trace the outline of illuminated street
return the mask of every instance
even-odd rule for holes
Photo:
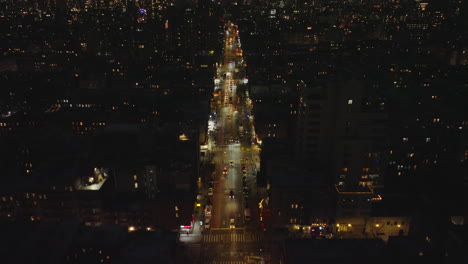
[[[193,249],[202,251],[194,254],[200,256],[203,263],[276,263],[271,252],[276,252],[278,247],[274,242],[274,238],[268,237],[260,228],[258,209],[258,195],[256,185],[256,173],[259,168],[259,148],[255,141],[255,131],[253,125],[252,106],[245,90],[238,92],[238,87],[247,83],[247,78],[243,74],[242,52],[236,26],[231,23],[226,34],[223,63],[218,65],[217,76],[209,125],[209,140],[208,145],[213,154],[212,158],[215,168],[212,180],[206,183],[205,194],[212,203],[211,211],[208,216],[205,209],[205,223],[203,228],[199,228],[198,220],[193,233],[187,236],[181,236],[181,241],[191,243]],[[203,229],[202,237],[198,236],[199,230]],[[193,245],[201,243],[200,247]],[[213,194],[209,190],[212,186]]]

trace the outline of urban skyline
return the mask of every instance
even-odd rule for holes
[[[0,0],[0,233],[3,238],[1,263],[194,263],[226,264],[283,263],[463,263],[466,242],[464,218],[468,168],[468,107],[468,2],[463,0],[351,0],[275,1],[253,0],[226,1],[206,0],[34,0],[24,1]]]

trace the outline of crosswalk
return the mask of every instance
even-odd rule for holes
[[[224,243],[231,242],[255,242],[260,241],[264,238],[262,233],[209,233],[203,235],[203,242],[206,243],[216,243],[220,242]]]
[[[224,261],[216,261],[202,262],[205,264],[246,264],[246,262],[245,261],[237,260],[239,261],[226,260]]]

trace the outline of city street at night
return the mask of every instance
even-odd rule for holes
[[[215,167],[213,179],[206,184],[213,186],[211,222],[210,228],[205,228],[202,241],[202,255],[205,263],[244,263],[250,257],[259,261],[263,259],[272,264],[271,256],[264,247],[264,233],[258,230],[259,224],[258,205],[255,201],[258,197],[256,185],[256,173],[259,168],[259,149],[255,142],[256,137],[253,124],[252,107],[245,91],[238,92],[238,87],[244,85],[246,81],[246,76],[241,75],[243,68],[239,37],[237,25],[227,24],[223,63],[219,65],[217,72],[218,83],[215,87],[215,94],[211,114],[215,126],[209,138],[213,153],[213,160]],[[246,217],[246,210],[255,214]]]
[[[166,0],[0,0],[0,251],[0,264],[367,264],[462,263],[466,256],[466,209],[463,202],[468,186],[468,0],[310,0]]]

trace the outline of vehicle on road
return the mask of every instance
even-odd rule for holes
[[[210,229],[210,227],[211,217],[207,217],[205,220],[204,227],[205,225],[205,229]]]
[[[208,196],[212,196],[213,194],[213,188],[209,188],[208,191]]]
[[[249,191],[247,187],[243,187],[243,193],[245,198],[247,198],[249,194]]]
[[[244,128],[243,125],[239,125],[239,134],[242,134],[244,132]]]
[[[250,208],[245,208],[244,211],[245,221],[250,221],[251,219],[251,215]]]
[[[235,197],[235,194],[233,190],[230,190],[229,194],[229,198],[232,199],[236,198]]]
[[[230,221],[229,227],[230,229],[234,229],[235,227],[235,219],[231,218]]]
[[[205,208],[205,216],[211,216],[212,209],[212,205],[206,205]]]

